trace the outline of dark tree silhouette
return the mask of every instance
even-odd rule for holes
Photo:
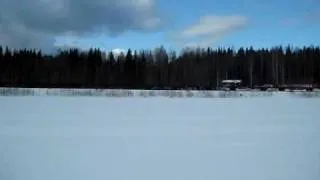
[[[105,53],[98,49],[90,49],[87,51],[82,51],[78,49],[60,50],[57,55],[45,55],[39,50],[30,49],[12,50],[7,47],[0,47],[0,85],[3,87],[36,87],[83,88],[124,88],[147,89],[179,89],[183,88],[204,89],[214,89],[220,85],[221,80],[226,79],[242,79],[244,86],[252,88],[257,85],[272,84],[276,86],[280,86],[286,84],[320,84],[320,48],[313,46],[299,48],[285,47],[274,47],[270,49],[266,49],[240,48],[236,50],[230,48],[206,49],[184,49],[179,56],[175,51],[168,51],[162,46],[153,51],[143,50],[139,52],[130,50],[125,54],[116,55],[111,52]]]

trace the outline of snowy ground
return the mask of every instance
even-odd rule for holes
[[[82,96],[117,97],[142,97],[146,98],[155,97],[180,98],[230,98],[239,97],[243,98],[254,97],[270,97],[275,95],[288,96],[320,98],[320,89],[316,89],[312,92],[308,92],[304,90],[297,90],[292,92],[288,91],[281,92],[277,91],[263,91],[246,89],[240,89],[236,91],[203,90],[199,91],[200,90],[143,90],[109,89],[76,89],[34,88],[5,88],[1,87],[0,90],[0,96],[69,96]]]
[[[303,98],[278,95],[270,97],[242,98],[176,98],[170,99],[162,97],[144,98],[59,97],[26,96],[22,97],[0,97],[0,180],[215,180],[320,180],[320,98]]]

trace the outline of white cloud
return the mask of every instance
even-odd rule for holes
[[[116,56],[120,55],[121,53],[126,54],[128,51],[124,49],[117,48],[110,51]]]
[[[4,0],[0,0],[0,44],[18,48],[49,48],[54,46],[55,37],[63,36],[69,32],[78,37],[86,36],[90,36],[95,33],[103,33],[112,36],[116,36],[128,31],[150,32],[158,30],[161,26],[162,22],[155,6],[154,0],[64,0],[16,0],[12,1]]]
[[[242,29],[247,25],[248,21],[246,17],[233,15],[229,16],[220,16],[211,15],[207,16],[204,16],[199,19],[199,21],[184,29],[177,33],[175,40],[180,44],[184,46],[208,46],[213,43],[219,39],[223,38],[229,34],[238,31]]]
[[[205,16],[200,18],[199,22],[186,29],[181,32],[181,36],[185,38],[195,37],[200,36],[220,36],[224,34],[238,29],[243,27],[246,24],[247,20],[245,17],[239,16]]]

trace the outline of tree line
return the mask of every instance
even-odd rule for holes
[[[85,51],[74,48],[59,51],[56,55],[45,55],[40,50],[26,49],[10,49],[7,47],[0,47],[0,86],[11,87],[35,87],[58,88],[102,88],[147,89],[183,89],[187,88],[198,89],[214,89],[220,86],[221,80],[226,79],[241,79],[244,86],[251,88],[256,85],[271,84],[275,85],[292,84],[320,84],[320,48],[313,46],[299,48],[285,47],[280,46],[267,49],[240,48],[236,50],[231,48],[219,48],[215,49],[209,48],[184,49],[179,55],[174,51],[168,51],[164,47],[160,47],[154,50],[148,50],[134,51],[130,49],[126,53],[116,54],[110,52],[106,53],[98,49],[93,48]]]

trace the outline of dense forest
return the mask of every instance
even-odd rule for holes
[[[78,88],[121,88],[144,89],[182,89],[186,88],[199,89],[215,89],[223,79],[242,79],[244,86],[249,87],[266,84],[280,85],[287,84],[320,84],[320,48],[312,46],[299,48],[285,47],[280,46],[267,49],[241,48],[236,50],[229,48],[185,49],[180,53],[173,51],[168,51],[163,47],[152,50],[133,51],[129,49],[127,53],[118,55],[111,52],[105,53],[98,49],[92,49],[85,51],[77,49],[60,50],[56,55],[44,55],[41,51],[25,49],[19,50],[13,50],[6,47],[0,47],[0,86],[11,87],[33,87]]]

